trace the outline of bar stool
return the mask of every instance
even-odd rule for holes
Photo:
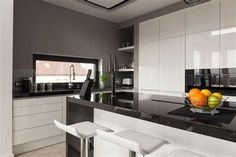
[[[135,157],[137,152],[144,156],[150,154],[161,147],[165,144],[169,143],[168,142],[162,139],[148,135],[131,130],[126,130],[116,133],[109,133],[102,130],[97,130],[97,135],[103,139],[115,144],[120,145],[120,146],[128,149],[129,151],[129,157]]]
[[[80,138],[80,153],[81,153],[80,157],[88,157],[88,147],[89,139],[97,135],[96,131],[97,129],[102,130],[105,132],[112,132],[112,130],[108,128],[102,126],[88,121],[83,122],[74,124],[72,125],[65,125],[55,120],[54,121],[55,125],[60,129],[78,138]]]
[[[179,150],[175,150],[168,155],[167,157],[205,157],[207,156],[201,155],[196,153],[181,149],[177,149]]]

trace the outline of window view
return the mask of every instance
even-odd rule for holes
[[[47,82],[56,83],[65,83],[69,82],[70,69],[70,65],[74,64],[75,74],[75,80],[72,79],[72,82],[84,82],[86,78],[87,72],[90,68],[92,71],[92,73],[91,78],[94,79],[96,78],[96,64],[92,63],[88,63],[70,62],[54,61],[40,60],[36,60],[36,74],[35,79],[36,83],[49,83]]]

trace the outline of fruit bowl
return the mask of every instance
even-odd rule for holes
[[[183,96],[185,99],[185,100],[190,107],[191,107],[190,110],[194,113],[198,113],[209,114],[214,115],[219,113],[219,109],[218,111],[217,108],[221,107],[228,98],[229,97],[223,98],[218,102],[216,103],[218,104],[213,107],[211,107],[207,104],[206,104],[202,106],[194,106],[191,102],[188,96],[189,95],[183,94]]]

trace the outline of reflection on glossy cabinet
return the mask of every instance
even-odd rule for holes
[[[236,25],[236,0],[221,0],[221,27],[225,27],[229,26]]]
[[[185,13],[184,11],[180,11],[182,12],[172,13],[172,14],[161,17],[160,22],[160,39],[164,39],[167,38],[180,36],[185,35]]]
[[[219,30],[203,32],[189,35],[186,36],[186,69],[204,69],[215,68],[219,68],[219,35],[216,34],[218,33],[219,34]]]
[[[140,23],[139,28],[139,35],[140,43],[145,43],[154,41],[158,40],[159,24],[159,22],[157,18],[156,18]]]
[[[186,12],[186,33],[189,34],[197,32],[205,31],[219,28],[219,1],[217,0],[213,0],[213,1],[202,4],[198,6],[193,7]]]
[[[186,37],[182,36],[181,37],[171,38],[163,40],[160,40],[159,62],[159,90],[164,91],[184,92],[184,88],[185,68],[185,38]]]
[[[220,62],[220,67],[223,68],[236,68],[236,25],[235,27],[231,27],[223,28],[222,27],[220,35],[221,33],[220,39],[221,37],[221,41]]]
[[[139,88],[142,90],[157,90],[158,88],[158,44],[157,40],[152,42],[140,45],[139,54]]]

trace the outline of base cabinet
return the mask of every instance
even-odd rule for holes
[[[19,154],[37,149],[58,143],[65,142],[65,134],[59,129],[55,127],[53,120],[57,120],[61,122],[66,122],[65,116],[66,96],[49,96],[47,97],[42,97],[26,98],[14,99],[13,102],[13,150],[15,155]]]

